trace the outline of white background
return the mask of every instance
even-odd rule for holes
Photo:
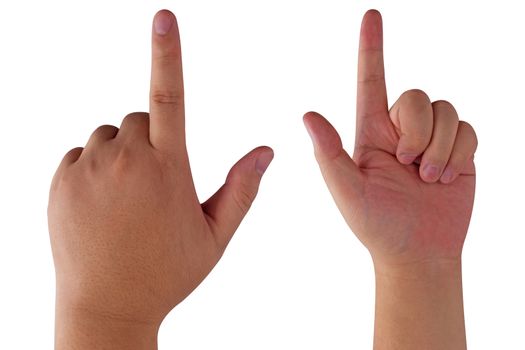
[[[253,147],[264,144],[274,147],[276,157],[264,177],[257,200],[216,268],[198,289],[166,318],[159,335],[159,349],[370,349],[372,344],[374,288],[372,264],[368,254],[343,221],[322,181],[301,116],[311,108],[324,114],[340,131],[348,152],[352,151],[355,120],[355,89],[358,34],[362,15],[369,7],[381,10],[384,20],[386,72],[390,104],[406,89],[421,88],[432,98],[452,101],[463,119],[474,125],[480,141],[476,159],[478,175],[474,212],[464,251],[464,295],[469,348],[474,349],[525,349],[524,329],[525,295],[524,165],[523,161],[525,28],[518,1],[252,1],[34,1],[2,1],[0,5],[0,277],[0,349],[53,348],[54,272],[48,236],[46,213],[48,186],[62,155],[71,148],[84,145],[91,132],[100,124],[118,124],[127,113],[147,110],[150,67],[150,35],[152,16],[161,8],[171,9],[178,17],[182,41],[186,93],[188,146],[197,190],[202,201],[218,188],[232,164]]]

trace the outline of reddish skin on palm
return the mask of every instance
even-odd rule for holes
[[[407,91],[389,111],[387,103],[382,53],[382,30],[380,14],[371,10],[364,18],[360,46],[356,136],[353,161],[342,147],[339,135],[326,119],[314,112],[306,113],[304,120],[308,130],[314,141],[316,156],[327,184],[340,210],[351,229],[370,251],[375,261],[394,263],[409,263],[425,260],[459,258],[471,216],[475,186],[475,172],[473,156],[476,147],[475,134],[469,124],[462,122],[457,123],[456,148],[452,153],[455,158],[469,158],[450,165],[455,167],[455,179],[450,183],[425,178],[420,168],[431,160],[425,153],[425,148],[420,149],[421,167],[418,159],[408,164],[401,163],[400,154],[418,152],[410,148],[410,138],[421,138],[420,144],[431,143],[432,124],[423,126],[427,135],[407,135],[400,145],[400,140],[407,125],[421,123],[419,113],[440,116],[453,121],[455,112],[450,104],[441,100],[431,104],[426,95],[420,90]],[[406,129],[422,127],[412,125]],[[441,147],[443,152],[447,152],[446,147]],[[445,157],[451,155],[449,150]]]
[[[338,207],[351,229],[369,250],[373,258],[376,275],[376,297],[374,350],[467,349],[463,313],[461,270],[461,253],[472,211],[475,186],[475,171],[473,157],[477,144],[475,132],[469,124],[459,120],[456,111],[450,103],[443,101],[430,102],[426,94],[418,90],[409,90],[388,110],[383,64],[381,15],[376,11],[369,11],[364,17],[361,31],[358,78],[356,138],[353,159],[347,154],[336,131],[325,118],[314,112],[306,113],[304,121],[313,142],[316,157],[327,185]]]

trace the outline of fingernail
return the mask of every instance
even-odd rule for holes
[[[162,10],[157,13],[154,19],[154,28],[156,33],[160,35],[164,35],[169,32],[173,24],[174,20],[174,16],[171,12],[166,10]]]
[[[257,159],[255,164],[255,168],[257,172],[259,175],[263,175],[266,170],[273,159],[274,155],[273,151],[272,150],[268,150],[263,152],[262,152]]]
[[[445,183],[449,183],[452,181],[454,174],[454,173],[450,168],[446,168],[441,178],[441,182]]]
[[[403,153],[398,156],[399,161],[403,164],[408,165],[408,164],[412,164],[417,156],[417,154]]]
[[[437,166],[429,164],[427,164],[423,169],[423,173],[427,179],[435,179],[439,174],[439,169]]]

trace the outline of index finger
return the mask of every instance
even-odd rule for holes
[[[152,50],[150,96],[150,142],[155,148],[173,151],[185,146],[184,95],[180,40],[178,26],[175,16],[169,10],[161,10],[154,16],[152,36]]]
[[[383,35],[381,14],[375,10],[369,10],[363,17],[360,36],[358,67],[357,106],[358,129],[361,123],[367,118],[379,117],[383,113],[388,112],[387,96],[386,92],[384,66],[383,53]]]

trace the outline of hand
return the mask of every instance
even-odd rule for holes
[[[84,148],[75,148],[66,154],[52,181],[48,210],[49,227],[56,271],[57,293],[57,342],[66,336],[73,318],[84,318],[76,323],[81,326],[102,324],[121,329],[144,324],[155,331],[167,313],[193,291],[217,263],[229,241],[255,198],[262,175],[273,158],[273,151],[267,147],[256,148],[246,155],[233,166],[223,186],[206,203],[200,204],[195,191],[185,144],[183,84],[179,33],[175,17],[167,9],[157,13],[153,25],[150,113],[132,113],[125,117],[120,127],[105,125],[95,130]],[[130,339],[132,335],[122,334]]]
[[[429,349],[466,349],[466,342],[462,301],[461,252],[471,215],[475,188],[475,172],[473,157],[477,144],[475,132],[469,124],[459,120],[456,111],[450,103],[443,101],[431,102],[424,92],[417,90],[406,91],[388,111],[383,64],[381,15],[376,11],[369,11],[364,17],[361,30],[358,70],[357,113],[356,138],[353,159],[342,148],[341,140],[335,129],[320,115],[312,112],[305,115],[304,121],[313,141],[316,157],[327,185],[348,225],[369,250],[373,258],[376,275],[376,297],[374,349]]]
[[[475,170],[473,159],[477,143],[475,132],[469,124],[459,120],[456,111],[450,103],[443,101],[431,102],[425,93],[419,90],[411,90],[404,93],[388,111],[384,73],[382,43],[382,27],[380,13],[370,10],[364,17],[361,31],[358,70],[357,109],[357,123],[354,153],[352,159],[343,148],[339,135],[326,119],[314,112],[307,113],[303,119],[314,144],[315,154],[325,180],[338,207],[351,229],[369,250],[376,263],[403,264],[423,261],[459,258],[471,216],[475,186]]]

